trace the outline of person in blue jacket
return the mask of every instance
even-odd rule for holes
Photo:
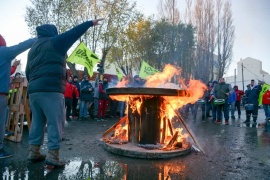
[[[42,161],[46,158],[45,165],[51,165],[55,167],[63,167],[64,163],[59,158],[59,151],[61,144],[63,132],[63,126],[65,118],[65,106],[64,95],[67,76],[66,65],[66,55],[69,48],[91,27],[97,25],[102,19],[98,19],[91,21],[87,21],[78,25],[71,29],[59,35],[55,25],[50,24],[46,24],[38,26],[36,28],[38,39],[34,45],[33,45],[28,54],[28,61],[26,67],[26,76],[29,83],[28,87],[29,101],[30,107],[32,111],[32,122],[28,140],[29,140],[29,150],[28,161]],[[43,143],[43,141],[46,124],[47,124],[48,148],[48,157],[40,154],[40,147]]]
[[[11,154],[7,152],[3,149],[3,143],[5,132],[5,121],[6,117],[7,101],[7,96],[9,92],[10,83],[11,65],[11,61],[16,58],[15,57],[28,49],[32,46],[36,39],[34,38],[29,39],[20,43],[16,45],[7,47],[5,39],[0,35],[0,77],[1,81],[0,86],[0,159],[3,158],[11,157]]]
[[[236,97],[236,93],[234,89],[233,88],[233,92],[232,90],[228,97],[228,102],[231,112],[231,119],[235,120],[236,119],[235,116],[235,109]]]
[[[252,108],[246,108],[246,121],[245,119],[244,123],[250,123],[251,115],[253,119],[253,123],[256,124],[257,122],[258,111],[259,105],[258,98],[259,100],[259,95],[262,89],[261,85],[256,85],[254,79],[252,79],[249,88],[245,91],[246,99],[246,105],[251,105]]]

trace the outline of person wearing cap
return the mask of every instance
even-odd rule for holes
[[[16,56],[17,56],[25,51],[31,47],[34,43],[36,39],[35,38],[31,38],[20,43],[16,45],[11,46],[7,46],[6,42],[2,35],[0,35],[0,77],[1,81],[0,86],[0,159],[3,158],[11,157],[12,155],[4,150],[4,144],[3,144],[5,133],[5,122],[6,118],[7,102],[7,96],[9,93],[10,83],[11,67],[12,69],[11,64],[12,60],[16,58]]]
[[[34,45],[33,45],[28,54],[28,59],[26,67],[26,77],[29,83],[28,87],[29,101],[30,107],[32,111],[32,121],[28,139],[29,143],[29,148],[28,161],[41,161],[45,160],[45,165],[49,165],[55,167],[64,167],[64,163],[60,161],[59,156],[63,132],[63,123],[65,120],[65,107],[64,96],[67,77],[66,62],[67,52],[72,45],[91,27],[99,24],[102,19],[95,19],[97,20],[87,21],[80,24],[61,34],[59,34],[56,26],[52,24],[44,24],[36,27],[38,39]],[[40,148],[43,143],[45,130],[47,124],[47,132],[48,142],[47,146],[48,152],[48,156],[46,157],[40,154]]]

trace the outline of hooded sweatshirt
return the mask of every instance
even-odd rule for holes
[[[8,94],[10,86],[11,65],[11,61],[18,55],[30,48],[32,46],[36,39],[34,38],[29,39],[18,44],[13,46],[7,47],[3,37],[1,36],[0,53],[0,77],[1,81],[0,86],[0,93]]]
[[[243,94],[244,96],[244,91],[240,90],[239,90],[237,85],[235,85],[234,88],[236,95],[236,101],[237,101],[241,102],[241,98]]]
[[[63,33],[58,35],[57,29],[55,25],[47,24],[41,25],[36,28],[38,39],[31,49],[28,54],[28,60],[26,68],[26,76],[29,83],[28,88],[28,93],[30,94],[36,92],[55,92],[64,93],[65,89],[67,76],[66,65],[66,55],[69,48],[86,32],[89,27],[93,26],[93,21],[87,21]]]

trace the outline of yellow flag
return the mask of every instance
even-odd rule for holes
[[[156,72],[160,72],[159,71],[152,67],[147,63],[144,61],[143,60],[139,74],[139,77],[143,79],[145,79],[149,76],[155,74]]]
[[[82,65],[86,67],[91,78],[93,75],[93,69],[95,65],[99,62],[100,62],[100,60],[96,54],[89,50],[83,42],[81,42],[67,59],[67,61],[77,64],[78,64]]]
[[[262,98],[265,93],[265,91],[266,93],[269,88],[270,90],[270,85],[265,83],[264,83],[262,87],[262,89],[259,95],[259,105],[262,105]]]
[[[119,68],[116,68],[117,78],[118,76],[118,81],[121,81],[123,77],[123,76],[118,69]]]

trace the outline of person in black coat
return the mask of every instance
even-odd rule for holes
[[[55,25],[49,24],[44,24],[36,27],[38,39],[33,45],[28,54],[28,58],[26,68],[26,76],[29,83],[28,86],[29,102],[32,113],[32,121],[28,139],[30,143],[28,160],[35,161],[41,161],[45,159],[45,156],[40,155],[40,146],[42,145],[46,126],[47,124],[48,150],[48,155],[45,162],[46,165],[51,165],[57,167],[63,167],[64,163],[59,160],[59,151],[61,144],[63,132],[63,126],[65,119],[65,107],[64,96],[67,76],[66,63],[67,52],[72,45],[91,27],[97,25],[102,19],[96,19],[96,20],[84,22],[61,34],[58,34],[58,31]]]

